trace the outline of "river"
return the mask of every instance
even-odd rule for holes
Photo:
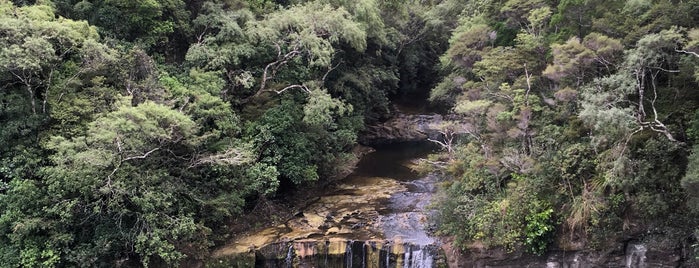
[[[235,242],[215,252],[214,256],[221,261],[227,257],[248,255],[248,262],[238,260],[235,266],[261,267],[380,267],[434,267],[439,258],[437,241],[429,235],[427,218],[429,212],[428,205],[436,187],[436,176],[421,176],[410,168],[416,159],[424,157],[436,149],[430,142],[409,142],[379,146],[361,159],[353,173],[327,190],[318,200],[283,224],[266,228],[259,232],[238,238]]]

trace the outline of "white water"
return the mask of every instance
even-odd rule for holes
[[[417,246],[414,250],[412,246],[411,249],[405,253],[404,260],[404,264],[403,268],[429,268],[433,267],[434,258],[432,254],[421,246]]]
[[[626,252],[626,268],[643,268],[647,267],[646,262],[646,255],[647,249],[644,245],[640,244],[628,244]]]
[[[288,247],[287,256],[286,254],[285,264],[287,268],[289,268],[293,267],[293,263],[294,251],[293,245],[291,245]]]

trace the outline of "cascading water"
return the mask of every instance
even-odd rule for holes
[[[647,249],[645,245],[641,244],[628,244],[626,251],[626,268],[643,268],[647,267],[646,264],[646,255]]]
[[[432,257],[434,256],[432,252],[429,252],[429,249],[422,246],[411,246],[410,250],[406,251],[404,259],[404,268],[429,268],[433,267],[434,258]]]
[[[255,267],[293,267],[306,268],[315,267],[338,268],[427,268],[434,267],[439,248],[426,230],[427,216],[429,212],[427,206],[435,189],[436,180],[434,176],[420,177],[409,168],[412,159],[422,157],[435,148],[428,143],[411,143],[388,146],[363,157],[354,173],[331,189],[316,202],[309,206],[296,217],[281,225],[268,228],[250,236],[238,239],[236,243],[214,254],[222,256],[254,252]]]
[[[286,257],[285,261],[287,262],[285,263],[287,268],[291,268],[293,267],[294,249],[292,245],[291,244],[288,248]]]
[[[353,263],[352,260],[354,256],[352,252],[352,244],[355,242],[350,240],[351,241],[347,241],[348,244],[347,247],[345,254],[346,263],[346,267],[353,267]]]
[[[438,248],[434,245],[424,246],[405,243],[395,243],[387,241],[353,241],[335,241],[328,243],[325,241],[312,241],[295,242],[293,247],[296,251],[293,261],[293,267],[309,268],[314,267],[341,268],[339,267],[358,268],[428,268],[433,267],[434,261],[434,256],[437,255]],[[273,262],[266,261],[273,265],[257,265],[260,267],[275,267]],[[339,249],[340,251],[344,248],[344,252],[335,252]],[[338,243],[345,245],[338,247]]]

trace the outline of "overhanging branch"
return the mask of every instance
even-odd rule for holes
[[[696,57],[699,57],[699,54],[695,52],[691,51],[683,50],[675,50],[676,52],[692,55]]]

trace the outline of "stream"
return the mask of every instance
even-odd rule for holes
[[[421,177],[410,168],[414,160],[425,156],[436,149],[430,142],[407,142],[379,146],[361,159],[353,173],[329,189],[317,200],[287,222],[235,240],[235,242],[215,252],[214,256],[220,259],[229,256],[248,255],[247,267],[374,267],[378,268],[389,267],[434,267],[439,249],[435,239],[429,236],[427,219],[429,211],[427,207],[436,188],[436,178],[430,175]]]

